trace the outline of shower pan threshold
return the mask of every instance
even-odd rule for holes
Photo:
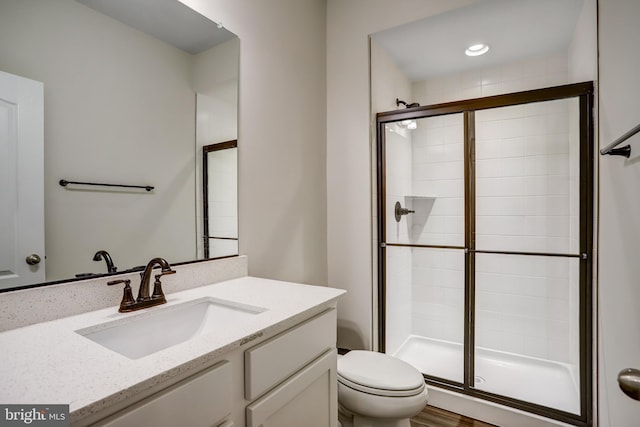
[[[576,414],[580,413],[580,400],[578,383],[572,367],[568,364],[489,349],[477,347],[475,357],[475,365],[476,389]],[[463,348],[462,344],[413,335],[410,335],[393,355],[410,364],[424,374],[463,383]]]

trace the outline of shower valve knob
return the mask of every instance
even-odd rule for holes
[[[401,218],[401,216],[406,215],[410,213],[415,213],[415,211],[407,208],[402,208],[400,202],[396,202],[394,209],[395,211],[395,218],[397,222],[400,222]]]

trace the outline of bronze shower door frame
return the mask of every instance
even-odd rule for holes
[[[591,426],[593,417],[592,402],[593,385],[592,372],[593,358],[592,353],[593,323],[592,304],[593,233],[593,175],[594,153],[593,128],[593,82],[586,82],[495,96],[378,113],[376,119],[377,144],[378,284],[378,347],[380,352],[385,352],[386,330],[386,247],[406,247],[465,250],[464,355],[464,382],[460,383],[424,374],[426,383],[529,412],[577,426]],[[579,254],[565,254],[475,250],[475,112],[479,110],[563,99],[579,98],[580,170]],[[565,257],[579,259],[579,265],[580,389],[580,415],[480,390],[474,388],[475,320],[474,316],[475,298],[475,253],[484,253]],[[394,122],[453,114],[464,113],[464,165],[465,247],[386,243],[386,214],[385,210],[386,192],[385,125]]]

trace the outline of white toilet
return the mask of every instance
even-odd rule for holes
[[[422,411],[427,402],[428,391],[421,373],[411,365],[394,357],[382,353],[367,351],[353,350],[338,359],[337,372],[338,384],[339,419],[343,427],[410,427],[410,418]]]

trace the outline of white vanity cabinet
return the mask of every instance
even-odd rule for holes
[[[158,427],[242,427],[335,427],[337,423],[336,332],[336,308],[330,308],[274,336],[266,334],[222,356],[214,365],[186,378],[139,401],[128,406],[96,423],[91,422],[78,424],[111,427],[153,426]]]
[[[335,309],[330,309],[275,337],[245,351],[245,398],[252,402],[246,408],[246,427],[252,427],[329,427],[335,426],[337,420],[336,335],[336,316]]]

